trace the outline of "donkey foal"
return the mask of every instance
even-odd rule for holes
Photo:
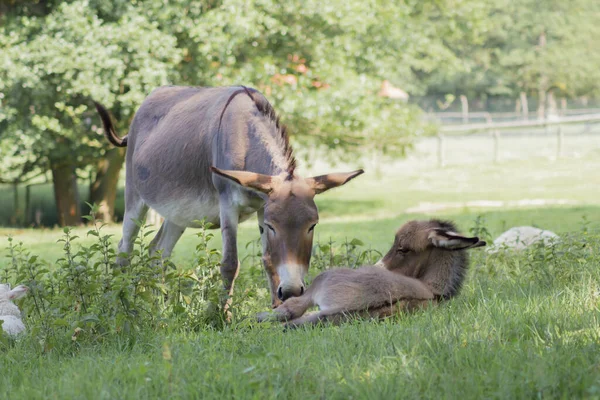
[[[21,319],[21,314],[19,308],[11,301],[25,295],[28,289],[26,286],[20,285],[11,290],[9,284],[0,284],[0,321],[3,321],[2,328],[9,336],[15,336],[24,331],[25,327]]]
[[[381,318],[392,314],[398,309],[407,311],[453,297],[458,293],[463,283],[468,263],[468,257],[464,250],[483,246],[487,244],[476,237],[466,237],[459,234],[452,223],[435,220],[429,221],[410,221],[403,225],[396,234],[393,246],[383,258],[374,266],[367,266],[356,269],[345,268],[328,270],[317,276],[312,284],[302,296],[289,299],[273,311],[259,314],[259,321],[271,320],[288,321],[286,327],[294,327],[304,324],[314,324],[320,321],[342,322],[348,315],[355,315]],[[315,305],[319,307],[320,312],[303,316],[307,309]]]

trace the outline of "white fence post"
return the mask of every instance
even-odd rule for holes
[[[441,168],[445,166],[444,151],[444,144],[445,146],[444,139],[444,135],[441,133],[437,135],[438,141],[438,164]]]
[[[563,137],[562,125],[558,125],[557,130],[557,143],[556,160],[557,160],[562,157]]]
[[[494,163],[498,163],[499,161],[499,143],[500,135],[498,130],[494,129],[493,131],[494,147]]]

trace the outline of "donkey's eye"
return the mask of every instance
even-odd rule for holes
[[[398,248],[397,248],[396,252],[401,254],[405,254],[409,252],[409,249],[403,248],[404,247],[400,247]]]
[[[275,229],[269,224],[267,224],[265,223],[266,226],[274,233],[275,233]]]
[[[313,224],[309,229],[308,231],[309,233],[313,231],[316,226],[316,224]]]

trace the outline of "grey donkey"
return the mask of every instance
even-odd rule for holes
[[[117,135],[108,112],[102,105],[96,103],[108,140],[115,146],[127,146],[126,162],[125,212],[123,224],[123,236],[119,244],[119,253],[131,253],[139,228],[135,221],[143,219],[149,207],[155,209],[165,220],[151,244],[152,251],[160,251],[167,258],[186,228],[197,226],[197,221],[204,220],[221,229],[223,248],[221,271],[226,289],[231,295],[239,267],[237,244],[238,223],[257,213],[263,253],[263,262],[269,281],[273,308],[289,297],[303,294],[303,280],[309,266],[314,229],[318,221],[318,212],[314,200],[315,195],[346,183],[363,172],[336,173],[308,178],[301,177],[295,172],[296,163],[286,130],[265,97],[257,91],[243,86],[207,88],[174,86],[158,88],[147,97],[134,116],[127,136],[121,138]],[[118,260],[119,265],[128,265],[127,256]]]
[[[408,221],[397,231],[393,245],[384,257],[374,266],[367,266],[356,269],[341,268],[328,270],[318,275],[303,295],[286,301],[273,311],[259,314],[259,321],[273,320],[280,321],[288,321],[285,326],[294,327],[305,324],[315,324],[321,321],[339,322],[351,315],[380,318],[391,315],[398,310],[411,310],[454,297],[459,291],[463,283],[468,264],[468,256],[465,250],[487,245],[476,237],[466,237],[457,232],[455,225],[449,222],[434,220],[428,221]],[[320,308],[320,312],[304,315],[309,308],[316,305]]]

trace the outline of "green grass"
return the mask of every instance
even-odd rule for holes
[[[591,158],[557,161],[525,160],[495,165],[433,167],[387,171],[380,181],[371,173],[318,199],[322,219],[316,231],[320,242],[360,238],[367,246],[384,252],[390,246],[395,230],[408,219],[436,216],[456,221],[463,231],[468,231],[480,214],[493,238],[511,226],[532,225],[555,231],[566,240],[555,252],[540,247],[525,253],[488,255],[475,249],[462,295],[440,306],[411,315],[398,316],[383,322],[357,321],[339,326],[284,332],[277,325],[257,325],[250,320],[254,313],[269,308],[265,295],[254,296],[248,289],[257,286],[266,289],[266,282],[252,280],[244,267],[236,287],[237,303],[246,305],[233,324],[221,330],[206,328],[193,333],[173,326],[157,331],[143,331],[132,337],[111,336],[97,343],[70,341],[71,331],[64,338],[64,345],[45,353],[33,335],[9,345],[0,345],[0,398],[20,399],[159,398],[281,398],[298,399],[465,398],[600,398],[600,204],[597,197],[600,175],[596,173],[600,162]],[[406,214],[405,210],[422,202],[464,202],[472,200],[517,200],[526,198],[563,199],[581,202],[570,206],[483,209],[464,207],[423,214]],[[0,236],[10,234],[51,265],[61,255],[60,230],[0,229]],[[175,248],[174,261],[179,265],[190,264],[197,239],[190,229]],[[242,258],[250,252],[243,245],[258,238],[255,220],[241,225],[239,240]],[[93,241],[85,236],[86,228],[76,228],[82,245]],[[120,226],[106,227],[116,241],[120,238]],[[220,248],[218,233],[213,246]]]
[[[13,399],[58,398],[282,398],[298,399],[309,398],[535,398],[596,398],[600,389],[600,313],[598,232],[585,234],[579,230],[580,242],[588,241],[588,250],[581,251],[578,240],[569,244],[560,258],[551,258],[546,250],[540,249],[518,255],[486,255],[480,251],[474,252],[474,260],[461,296],[439,307],[382,322],[358,321],[340,326],[284,332],[276,325],[256,325],[243,318],[223,330],[141,332],[134,341],[115,336],[95,345],[74,343],[69,347],[43,354],[32,338],[26,338],[3,350],[0,359],[2,396]]]

